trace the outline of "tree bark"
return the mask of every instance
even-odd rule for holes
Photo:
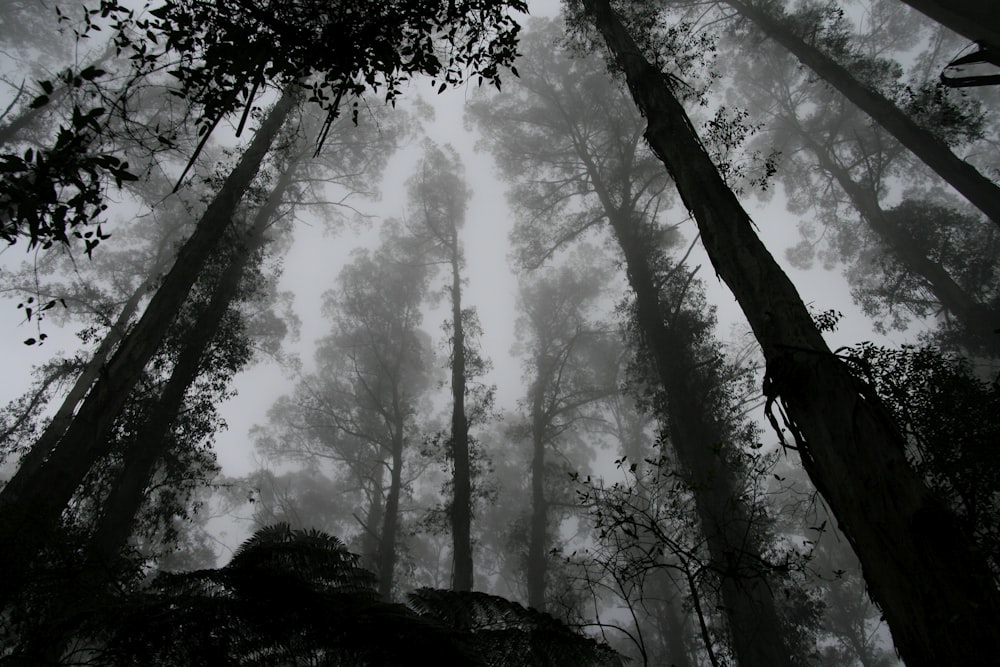
[[[723,0],[755,24],[766,34],[781,45],[875,121],[996,224],[1000,227],[1000,187],[984,176],[973,166],[955,155],[948,146],[931,132],[919,126],[891,101],[873,89],[854,78],[846,69],[797,36],[777,19],[749,3],[738,0]]]
[[[997,9],[994,4],[980,0],[949,0],[945,3],[938,0],[901,0],[906,4],[937,22],[972,41],[977,42],[995,51],[1000,51],[1000,23],[997,16]]]
[[[768,366],[764,389],[771,409],[778,404],[811,479],[827,501],[860,559],[872,597],[881,606],[903,660],[912,666],[978,664],[984,655],[1000,655],[1000,601],[988,566],[971,539],[959,529],[957,519],[930,490],[906,462],[903,437],[882,402],[827,347],[796,290],[753,231],[752,221],[720,176],[664,76],[643,55],[606,0],[583,0],[584,7],[624,73],[635,102],[648,120],[646,139],[672,176],[684,202],[697,221],[703,244],[716,270],[735,295],[762,348]]]
[[[450,260],[452,271],[452,284],[451,291],[453,326],[452,388],[453,408],[451,442],[454,468],[453,487],[453,499],[451,511],[453,542],[453,589],[457,591],[471,591],[473,587],[473,563],[471,539],[471,471],[468,421],[465,413],[466,369],[465,339],[462,318],[460,255],[457,229],[452,229],[450,243]]]
[[[250,145],[200,220],[196,230],[180,250],[174,265],[133,330],[122,342],[88,395],[70,426],[54,447],[44,437],[35,445],[52,451],[45,463],[31,475],[19,471],[0,494],[0,542],[8,546],[0,552],[0,568],[8,575],[0,579],[0,606],[22,588],[30,562],[50,538],[74,492],[93,464],[108,451],[110,439],[108,435],[145,366],[158,348],[198,276],[217,248],[231,220],[233,212],[250,185],[280,128],[296,103],[296,93],[286,92],[262,124]]]
[[[531,509],[528,556],[526,571],[528,605],[540,611],[546,611],[546,581],[548,560],[547,555],[548,508],[545,496],[545,453],[546,441],[544,407],[544,362],[539,362],[538,367],[538,375],[532,393],[531,416],[532,420]]]
[[[379,550],[379,593],[383,600],[391,602],[394,580],[394,570],[396,559],[396,547],[399,518],[399,504],[402,487],[402,479],[404,436],[404,424],[401,418],[394,426],[394,430],[391,455],[390,486],[386,501]]]
[[[71,423],[74,411],[97,379],[111,352],[124,336],[129,323],[134,315],[143,296],[151,289],[157,278],[155,271],[135,290],[123,306],[115,322],[109,329],[91,358],[82,370],[57,411],[36,443],[18,462],[18,472],[22,480],[29,479],[35,474],[55,445]]]
[[[250,227],[237,242],[227,267],[219,278],[209,302],[183,337],[180,354],[168,380],[155,406],[134,438],[125,455],[124,466],[104,504],[104,510],[89,546],[88,559],[95,563],[107,563],[113,560],[132,532],[135,519],[145,499],[145,492],[159,462],[167,452],[170,444],[168,434],[183,405],[186,392],[200,374],[204,355],[217,333],[230,306],[238,294],[239,285],[254,255],[265,243],[265,231],[274,221],[284,195],[293,179],[294,163],[282,173],[265,203],[256,213]]]
[[[802,130],[800,134],[802,141],[816,156],[821,168],[833,177],[850,198],[853,205],[870,227],[913,274],[922,278],[942,307],[954,315],[974,338],[981,341],[997,357],[998,336],[994,332],[1000,325],[1000,317],[975,299],[955,281],[944,267],[932,260],[907,230],[885,215],[874,193],[852,179],[848,171],[836,162],[831,153]]]

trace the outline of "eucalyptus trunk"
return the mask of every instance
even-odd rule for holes
[[[1000,187],[984,176],[972,165],[955,155],[947,145],[930,131],[921,127],[890,100],[874,89],[858,80],[846,69],[796,35],[782,22],[749,2],[738,0],[723,0],[755,24],[767,35],[785,48],[801,62],[863,111],[1000,227]]]
[[[665,422],[674,448],[694,498],[695,508],[708,546],[709,566],[719,579],[721,600],[737,660],[744,667],[793,667],[792,659],[769,586],[749,509],[740,497],[733,464],[725,459],[728,436],[723,425],[711,414],[711,388],[702,385],[712,379],[698,377],[698,363],[690,336],[681,322],[666,323],[653,273],[648,260],[648,244],[637,231],[636,223],[625,215],[613,214],[608,217],[625,259],[628,279],[636,298],[636,315],[645,345],[651,354],[666,398]]]
[[[453,324],[452,385],[453,412],[452,417],[451,446],[454,470],[451,515],[453,543],[453,577],[452,588],[457,591],[471,591],[473,587],[473,562],[471,538],[471,469],[468,420],[465,411],[466,379],[466,356],[464,328],[462,318],[462,300],[460,266],[460,253],[457,230],[452,230],[450,242],[450,260],[452,272],[451,300]]]
[[[528,552],[526,575],[528,598],[528,605],[540,611],[545,611],[546,607],[547,550],[548,508],[545,496],[545,458],[546,436],[544,402],[543,361],[538,367],[538,375],[532,393],[531,414],[532,424],[531,429],[532,449],[531,472],[531,509]]]
[[[93,465],[108,452],[112,441],[109,435],[129,395],[139,379],[145,366],[158,349],[197,278],[216,251],[230,224],[234,211],[250,186],[281,127],[296,103],[296,94],[286,93],[267,116],[250,145],[205,212],[192,235],[180,250],[174,264],[138,322],[102,370],[101,375],[83,402],[75,418],[61,437],[45,434],[35,446],[52,450],[43,465],[30,474],[19,470],[0,494],[0,542],[6,546],[0,553],[0,568],[6,575],[0,581],[0,607],[23,587],[30,563],[51,538],[76,489]]]
[[[646,139],[672,176],[684,202],[697,221],[703,243],[715,269],[734,294],[761,345],[768,366],[764,389],[771,411],[777,403],[809,476],[827,501],[861,561],[871,595],[881,607],[902,658],[911,666],[978,664],[984,655],[1000,655],[1000,602],[989,566],[968,535],[959,529],[957,519],[906,462],[904,439],[889,413],[870,387],[854,376],[844,362],[829,350],[797,291],[754,232],[752,221],[717,171],[666,78],[643,55],[606,0],[582,0],[587,12],[625,75],[631,94],[648,121]]]
[[[390,484],[385,505],[381,537],[379,547],[378,578],[379,593],[383,600],[391,601],[394,582],[394,571],[396,559],[396,548],[399,520],[399,504],[402,486],[403,451],[404,447],[404,425],[402,420],[398,420],[394,426],[391,457]]]

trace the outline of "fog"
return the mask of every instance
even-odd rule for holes
[[[226,8],[184,0],[155,9],[115,1],[91,13],[24,0],[0,9],[1,167],[0,343],[5,349],[0,401],[0,533],[9,548],[0,560],[0,660],[16,664],[384,664],[433,659],[447,664],[840,665],[986,664],[998,658],[1000,482],[1000,316],[1000,192],[992,34],[968,7],[944,19],[927,2],[747,3],[468,2],[330,7],[251,1]]]

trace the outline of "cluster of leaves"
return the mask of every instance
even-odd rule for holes
[[[400,85],[415,73],[441,79],[441,90],[464,79],[466,71],[500,86],[500,68],[509,65],[515,57],[518,26],[509,11],[526,11],[526,4],[518,0],[406,1],[327,4],[318,0],[303,2],[244,0],[231,3],[169,1],[151,12],[152,17],[136,23],[147,39],[162,40],[167,50],[181,57],[170,72],[179,82],[186,97],[204,107],[203,132],[209,132],[221,118],[244,106],[244,120],[257,91],[269,83],[283,86],[310,77],[311,99],[329,112],[327,130],[338,113],[342,98],[359,98],[367,91],[382,91],[389,103],[398,95]],[[142,49],[142,44],[122,39],[118,45]],[[447,43],[443,50],[437,42],[438,37]]]
[[[125,181],[135,181],[137,177],[129,171],[128,163],[111,153],[101,150],[99,140],[107,114],[104,107],[83,108],[74,104],[69,124],[60,126],[51,147],[40,149],[28,148],[22,154],[7,152],[0,154],[0,174],[3,178],[0,193],[0,238],[12,245],[20,235],[27,235],[30,248],[40,245],[44,250],[56,243],[69,244],[70,235],[83,240],[88,255],[106,235],[102,232],[99,219],[107,208],[105,200],[106,177],[110,176],[119,188]],[[76,73],[67,70],[62,76],[62,85],[78,87],[103,75],[103,71],[91,66]],[[39,83],[44,93],[32,101],[31,108],[39,108],[48,104],[54,87],[48,80]],[[95,229],[83,231],[77,228],[95,224]]]
[[[147,588],[126,598],[111,613],[92,620],[91,633],[104,641],[96,663],[121,665],[224,664],[265,665],[311,664],[364,665],[427,663],[457,665],[599,665],[620,664],[617,655],[607,647],[578,634],[552,618],[495,596],[424,589],[411,593],[408,606],[379,601],[373,574],[359,566],[359,557],[347,551],[338,538],[313,530],[293,530],[285,523],[258,530],[223,568],[158,575]]]
[[[859,374],[872,385],[903,429],[909,444],[908,458],[914,467],[957,513],[967,530],[981,546],[996,571],[1000,572],[1000,461],[997,449],[1000,438],[1000,381],[985,382],[974,375],[967,359],[945,354],[936,348],[905,346],[899,349],[890,349],[866,343],[849,350],[847,358]]]

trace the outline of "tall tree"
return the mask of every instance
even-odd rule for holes
[[[644,135],[673,178],[683,200],[698,222],[702,242],[718,274],[733,292],[761,345],[768,366],[764,390],[771,410],[777,402],[809,475],[830,505],[860,559],[873,597],[883,609],[903,660],[915,665],[974,663],[980,655],[1000,652],[1000,641],[992,631],[1000,615],[1000,600],[989,569],[976,548],[957,526],[955,518],[905,460],[905,442],[891,415],[865,384],[859,381],[826,345],[795,288],[754,233],[751,220],[713,165],[665,73],[654,67],[606,0],[583,0],[586,18],[603,37],[614,61],[625,76],[634,100],[649,122]]]
[[[967,352],[996,355],[1000,340],[994,333],[1000,321],[991,275],[993,251],[1000,239],[995,227],[930,199],[929,187],[917,180],[904,195],[904,202],[889,209],[881,203],[897,178],[910,171],[903,150],[850,104],[802,77],[783,59],[758,52],[749,66],[739,66],[736,81],[753,108],[770,115],[770,132],[763,136],[780,150],[788,166],[778,171],[789,194],[790,206],[813,213],[799,225],[807,237],[792,255],[808,261],[823,236],[827,249],[821,252],[828,262],[845,261],[856,301],[885,328],[881,318],[888,313],[891,327],[903,327],[911,315],[929,317],[946,312],[945,333],[950,340],[963,341]],[[977,132],[975,115],[947,100],[930,98],[924,114],[941,120],[939,129],[957,141]],[[868,231],[863,231],[850,213],[853,208]],[[813,229],[823,223],[823,232]]]
[[[460,235],[463,226],[470,193],[462,175],[462,166],[456,153],[449,146],[443,149],[427,143],[424,156],[407,184],[415,234],[423,240],[428,256],[435,256],[449,268],[450,277],[449,293],[451,340],[451,382],[452,408],[451,429],[448,449],[453,467],[453,494],[450,511],[453,546],[453,588],[458,591],[472,591],[474,580],[471,528],[472,510],[472,469],[470,449],[469,422],[466,403],[468,392],[468,343],[466,339],[466,323],[471,312],[463,306],[462,297],[464,257]]]
[[[739,0],[724,0],[727,4],[751,21],[767,35],[779,43],[799,60],[860,108],[1000,227],[1000,187],[982,174],[972,165],[955,155],[943,140],[917,122],[871,84],[854,76],[844,64],[838,62],[818,47],[808,42],[794,30],[787,18],[781,15],[776,16],[752,2]]]
[[[93,465],[107,450],[109,432],[146,364],[156,351],[201,271],[223,237],[236,208],[257,172],[277,134],[295,105],[295,94],[287,93],[268,116],[249,147],[203,215],[197,229],[181,249],[173,266],[132,331],[120,344],[69,426],[62,435],[45,433],[34,446],[52,450],[44,464],[32,474],[17,472],[0,493],[0,536],[18,547],[3,551],[2,564],[13,573],[22,572],[32,557],[45,543],[76,488]],[[0,601],[4,601],[23,584],[20,577],[11,577],[0,588]]]
[[[549,560],[551,547],[549,489],[552,475],[547,453],[565,439],[576,423],[586,417],[585,408],[616,389],[617,354],[607,334],[593,321],[588,313],[608,276],[594,270],[596,264],[583,255],[576,258],[577,263],[563,266],[522,280],[518,337],[527,357],[524,362],[530,383],[526,404],[532,455],[530,464],[531,504],[526,571],[528,605],[546,612]]]

